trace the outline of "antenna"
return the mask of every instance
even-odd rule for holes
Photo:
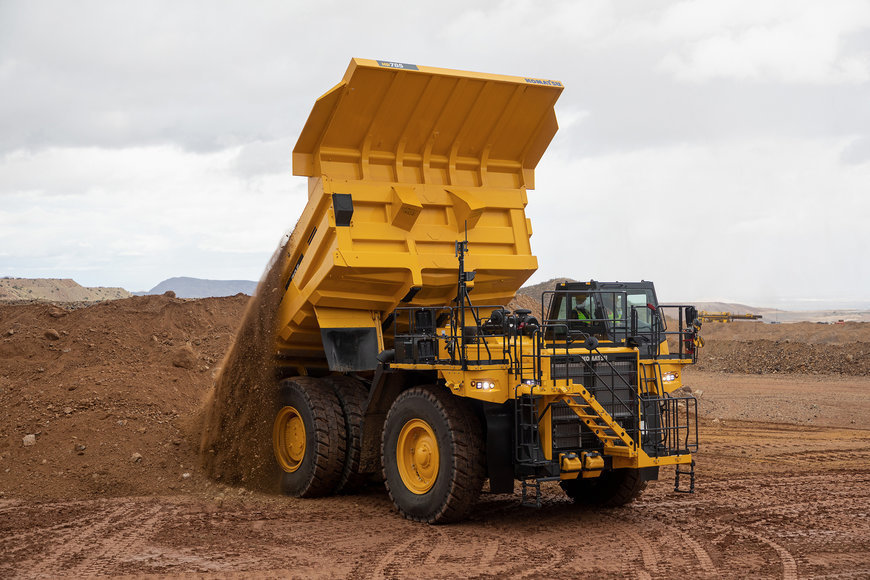
[[[467,370],[465,328],[465,312],[466,304],[471,304],[468,295],[467,282],[474,280],[475,272],[466,272],[464,263],[465,255],[468,251],[468,235],[467,220],[464,224],[465,233],[463,241],[457,241],[455,244],[455,255],[457,256],[459,264],[458,273],[458,287],[456,300],[459,310],[459,330],[461,338],[460,353],[460,360],[463,370]]]

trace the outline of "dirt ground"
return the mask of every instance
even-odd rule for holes
[[[729,352],[721,366],[701,364],[683,377],[699,398],[700,438],[696,494],[673,494],[673,471],[665,471],[634,504],[608,511],[574,507],[555,485],[545,485],[542,509],[521,507],[518,495],[484,494],[468,522],[451,526],[423,526],[397,516],[383,488],[373,487],[359,495],[303,501],[209,479],[198,465],[196,420],[247,303],[246,297],[185,301],[159,295],[109,302],[70,311],[50,305],[0,306],[0,578],[116,576],[217,577],[398,577],[513,576],[671,578],[677,577],[870,578],[870,379],[842,364],[839,372],[825,371],[825,354],[805,372],[739,372],[748,359],[780,356],[773,346],[786,340],[809,346],[844,345],[858,367],[866,362],[866,329],[862,324],[838,340],[820,339],[809,329],[774,324],[776,337],[728,330],[731,336],[709,337],[707,352]]]

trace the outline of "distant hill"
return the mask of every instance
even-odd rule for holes
[[[35,300],[41,300],[61,302],[92,302],[125,298],[129,298],[132,294],[123,288],[113,287],[84,287],[71,279],[41,278],[14,278],[8,277],[0,279],[0,301]]]
[[[574,279],[561,277],[562,278],[554,278],[537,284],[525,286],[519,289],[516,293],[526,295],[540,302],[543,291],[551,291],[555,289],[557,283],[568,282],[577,282]]]
[[[241,293],[249,295],[253,295],[258,283],[254,281],[244,280],[216,280],[185,277],[174,277],[163,281],[151,289],[145,292],[135,292],[136,295],[162,294],[168,291],[173,291],[180,298],[199,298],[229,296]]]
[[[696,307],[699,311],[716,312],[729,312],[733,314],[755,314],[764,316],[778,311],[770,308],[754,307],[736,303],[718,302],[687,302],[687,304],[691,304]]]

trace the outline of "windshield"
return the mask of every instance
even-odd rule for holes
[[[657,316],[655,298],[652,289],[644,288],[626,288],[624,286],[618,289],[597,289],[557,292],[553,295],[549,318],[551,323],[558,321],[564,324],[554,328],[555,337],[565,336],[566,327],[572,334],[576,332],[595,335],[606,340],[611,335],[616,338],[623,335],[627,335],[630,330],[632,311],[637,312],[637,332],[642,333],[652,332],[655,318]]]

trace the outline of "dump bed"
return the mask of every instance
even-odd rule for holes
[[[278,351],[283,364],[303,370],[322,368],[341,371],[374,369],[378,351],[390,347],[389,314],[400,305],[447,305],[455,297],[458,265],[454,242],[469,237],[466,269],[477,272],[472,297],[476,304],[507,304],[538,266],[528,241],[533,231],[525,215],[526,191],[534,188],[534,169],[558,128],[553,107],[563,87],[558,81],[464,72],[382,61],[353,59],[342,81],[316,101],[293,152],[293,173],[309,178],[308,201],[284,255],[281,288],[286,289],[278,313]]]

